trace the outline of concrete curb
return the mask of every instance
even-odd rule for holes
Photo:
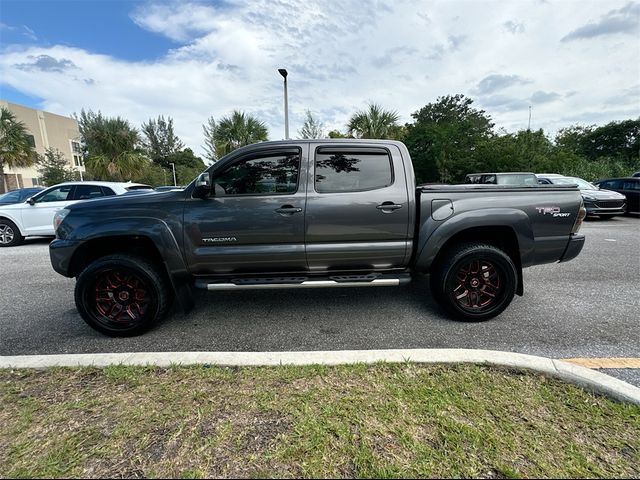
[[[199,364],[210,364],[224,366],[248,366],[299,365],[319,364],[330,365],[360,363],[389,362],[394,363],[408,361],[422,363],[473,363],[494,365],[535,371],[578,385],[590,391],[609,396],[621,401],[640,404],[640,389],[634,386],[605,374],[587,368],[553,359],[543,357],[507,352],[484,350],[456,349],[402,349],[396,350],[304,351],[300,352],[153,352],[8,356],[0,356],[0,368],[42,368],[58,366],[74,367],[79,366],[89,366],[102,367],[110,365],[152,365],[161,366]]]

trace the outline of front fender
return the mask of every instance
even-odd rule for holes
[[[434,220],[430,215],[420,226],[418,238],[418,253],[416,259],[416,268],[420,271],[427,272],[437,255],[447,242],[456,235],[469,229],[476,228],[509,227],[514,231],[518,242],[521,264],[524,267],[532,265],[534,260],[534,237],[529,218],[523,210],[509,208],[490,208],[460,213],[443,221]]]
[[[186,311],[193,306],[193,294],[191,290],[191,278],[182,254],[180,243],[165,220],[156,218],[139,216],[92,221],[75,226],[64,222],[60,225],[58,233],[61,242],[72,244],[85,244],[94,240],[127,237],[144,237],[150,240],[158,251],[173,287],[177,298]],[[62,259],[69,263],[66,266],[68,272],[72,264],[74,258]],[[53,245],[51,251],[55,250]]]
[[[0,218],[4,218],[9,220],[14,223],[17,227],[19,231],[22,236],[26,236],[26,233],[23,228],[21,220],[15,214],[19,215],[20,210],[16,210],[13,214],[11,210],[0,210]]]

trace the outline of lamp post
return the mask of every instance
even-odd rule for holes
[[[285,140],[289,140],[289,134],[288,113],[288,104],[287,81],[287,77],[288,73],[286,69],[277,69],[284,79],[284,102],[285,124]]]
[[[175,163],[171,162],[169,163],[172,165],[173,177],[174,182],[174,186],[177,186],[176,176]]]

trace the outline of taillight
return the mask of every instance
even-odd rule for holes
[[[577,216],[576,220],[572,229],[571,234],[577,234],[579,231],[582,225],[583,221],[586,216],[586,210],[583,204],[584,203],[581,203]]]

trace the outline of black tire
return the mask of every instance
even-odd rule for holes
[[[115,254],[100,258],[86,267],[78,277],[75,289],[75,302],[80,315],[89,326],[106,335],[116,337],[124,337],[140,335],[150,329],[165,316],[171,305],[172,296],[168,281],[158,267],[144,258],[122,254]]]
[[[442,261],[433,268],[430,280],[431,291],[439,304],[457,319],[465,321],[484,321],[499,315],[512,302],[517,286],[517,270],[511,258],[503,251],[491,245],[467,243],[455,246],[445,254]]]
[[[24,239],[15,223],[7,219],[0,218],[0,247],[8,247],[17,246],[23,243]]]

